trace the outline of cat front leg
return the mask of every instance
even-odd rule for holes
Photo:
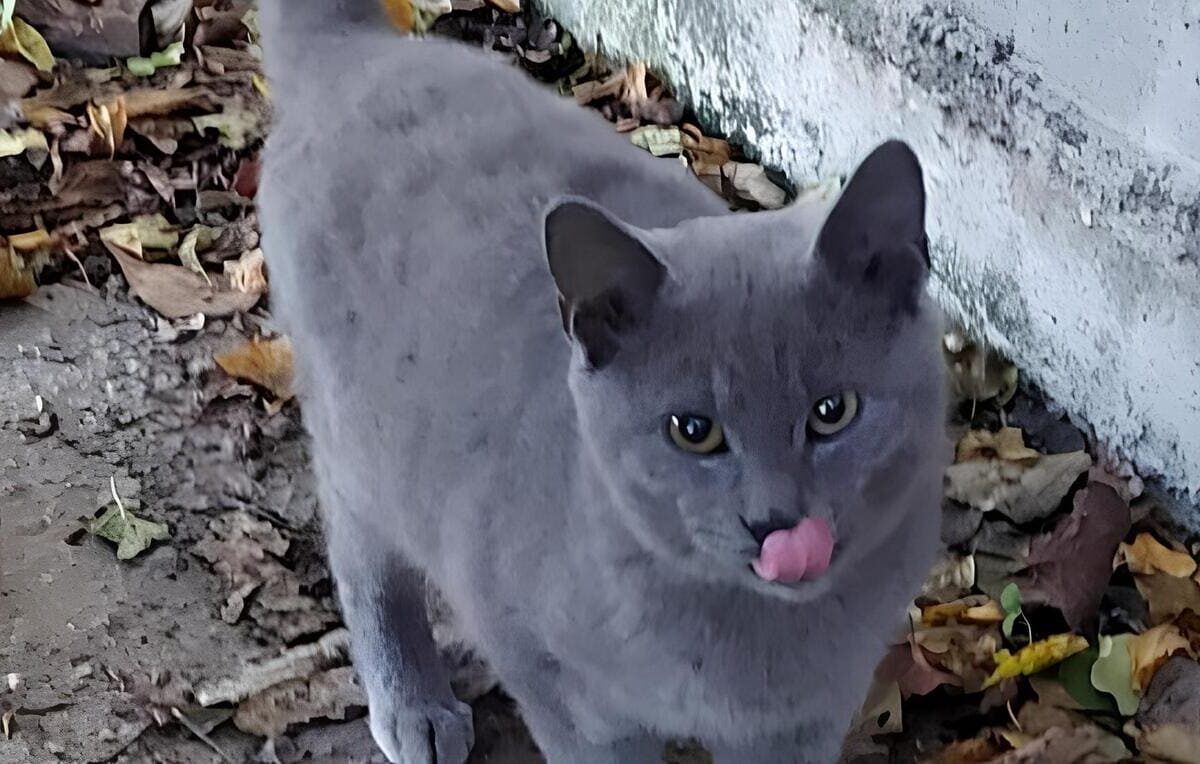
[[[348,512],[332,513],[328,528],[330,558],[344,620],[350,631],[354,663],[368,694],[370,729],[377,744],[391,762],[407,764],[460,764],[465,761],[473,743],[473,721],[470,707],[453,697],[448,673],[434,645],[425,608],[423,578],[397,553]]]

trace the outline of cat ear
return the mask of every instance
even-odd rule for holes
[[[925,194],[920,164],[912,150],[904,142],[893,140],[878,147],[863,161],[847,184],[825,222],[817,241],[817,256],[836,279],[844,283],[869,290],[908,312],[915,312],[929,269],[928,245],[924,227]]]
[[[646,317],[667,271],[629,228],[598,207],[579,200],[568,200],[552,208],[545,218],[545,248],[550,270],[557,287],[564,330],[584,351],[589,366],[597,370],[610,362],[618,350],[622,336]]]

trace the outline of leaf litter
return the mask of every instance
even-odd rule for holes
[[[905,633],[882,662],[856,734],[895,750],[920,750],[925,760],[951,762],[1196,761],[1200,743],[1200,583],[1190,548],[1152,519],[1137,473],[1115,461],[1032,389],[1020,386],[1020,371],[993,348],[953,329],[942,344],[955,405],[956,458],[946,475],[947,550],[909,611]],[[0,135],[0,160],[18,169],[15,186],[0,191],[0,230],[26,232],[0,240],[0,297],[23,297],[48,280],[73,278],[78,260],[84,273],[120,273],[134,294],[159,316],[161,341],[181,341],[221,317],[232,341],[212,364],[266,392],[276,407],[291,398],[291,353],[286,338],[260,339],[258,312],[269,291],[254,214],[258,154],[270,116],[269,89],[259,70],[256,19],[246,4],[204,2],[187,21],[190,44],[165,43],[162,53],[106,69],[46,58],[26,31],[8,33],[5,87],[15,87],[22,117]],[[220,618],[252,628],[268,644],[285,646],[276,659],[248,664],[237,677],[199,679],[191,686],[201,703],[234,704],[232,724],[255,735],[282,736],[313,719],[344,719],[363,705],[322,567],[305,564],[287,529],[238,509],[217,513],[191,550],[221,580]],[[508,53],[531,74],[600,113],[637,146],[686,166],[735,210],[774,209],[798,196],[831,199],[840,187],[839,177],[793,186],[779,174],[752,161],[735,145],[705,131],[656,75],[639,62],[616,64],[585,50],[556,22],[510,0],[395,0],[387,4],[398,27],[456,36]],[[117,544],[122,560],[170,538],[165,525],[141,517],[141,506],[133,498],[107,507],[88,527]],[[495,684],[484,671],[475,693]]]

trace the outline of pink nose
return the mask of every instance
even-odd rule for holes
[[[829,523],[821,519],[808,517],[790,529],[772,531],[763,541],[758,558],[752,562],[753,571],[763,580],[791,583],[806,579],[815,579],[822,575],[829,567],[835,542]]]

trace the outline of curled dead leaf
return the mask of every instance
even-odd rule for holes
[[[133,294],[166,318],[181,318],[200,313],[213,317],[248,311],[259,301],[262,292],[244,292],[233,288],[228,278],[222,275],[210,276],[211,284],[202,276],[182,266],[172,264],[144,262],[114,246],[109,246],[110,251],[117,260]]]
[[[960,463],[978,459],[988,459],[995,458],[1030,466],[1038,461],[1041,454],[1025,445],[1022,432],[1019,428],[1005,427],[996,432],[984,430],[970,430],[957,443],[955,461]]]
[[[999,623],[1005,619],[1005,613],[1000,604],[985,595],[976,595],[945,603],[926,606],[922,608],[922,623],[926,626],[940,626],[952,621],[959,623],[984,625]]]
[[[1197,562],[1190,554],[1170,549],[1162,544],[1150,533],[1140,532],[1132,544],[1121,543],[1118,552],[1118,562],[1126,564],[1131,572],[1137,574],[1150,574],[1161,572],[1174,577],[1190,577],[1197,571]]]
[[[240,291],[248,293],[264,293],[269,289],[265,273],[265,260],[261,249],[255,248],[244,253],[235,261],[226,261],[223,265],[224,271],[234,288]]]
[[[36,291],[37,285],[33,270],[17,252],[9,239],[5,246],[0,247],[0,300],[24,298]]]
[[[1092,459],[1086,452],[1077,452],[1041,456],[1032,466],[1000,459],[976,459],[951,465],[946,471],[946,497],[985,512],[997,510],[1016,522],[1023,523],[1047,517],[1056,509],[1077,478],[1091,466]]]
[[[293,349],[290,341],[285,336],[270,340],[254,339],[233,350],[215,356],[216,363],[227,373],[236,378],[253,383],[268,390],[280,404],[293,397],[292,385],[294,374]]]
[[[1132,685],[1135,692],[1140,693],[1149,686],[1157,670],[1173,655],[1191,655],[1191,646],[1178,627],[1172,624],[1161,624],[1129,639],[1127,643],[1131,662]]]

